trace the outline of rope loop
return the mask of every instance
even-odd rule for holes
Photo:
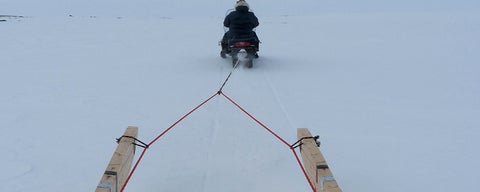
[[[318,134],[317,136],[309,137],[304,137],[297,141],[293,144],[290,146],[293,150],[294,149],[301,146],[302,145],[303,145],[302,141],[306,139],[314,139],[315,143],[316,143],[317,147],[320,147],[320,143],[321,144],[319,140],[318,142],[319,137]]]
[[[130,138],[135,139],[133,140],[136,141],[132,143],[133,145],[141,147],[146,149],[149,148],[149,145],[134,137],[125,135],[122,135],[120,138],[116,138],[116,142],[118,143],[120,142],[122,138]],[[136,143],[137,142],[141,143],[140,144]]]

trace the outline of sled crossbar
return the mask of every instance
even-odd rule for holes
[[[129,126],[124,133],[124,135],[118,139],[118,145],[98,185],[95,192],[118,192],[123,185],[130,171],[135,151],[135,139],[138,134],[138,127]]]
[[[299,140],[303,138],[312,138],[310,139],[303,139],[301,144],[299,145],[304,167],[308,177],[315,187],[315,192],[342,192],[333,176],[333,175],[324,157],[320,151],[318,144],[307,128],[297,128],[297,137]]]

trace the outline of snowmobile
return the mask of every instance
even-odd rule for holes
[[[252,35],[246,35],[248,36],[243,36],[235,37],[229,40],[228,41],[228,49],[226,53],[222,52],[221,51],[221,56],[222,58],[226,58],[228,53],[232,58],[232,63],[233,67],[236,67],[237,63],[245,63],[246,67],[250,68],[253,67],[253,60],[258,57],[258,43],[259,43],[256,37]]]

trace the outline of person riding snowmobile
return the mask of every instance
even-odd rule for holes
[[[254,37],[256,42],[254,43],[258,51],[259,45],[259,40],[254,30],[253,29],[259,25],[258,19],[253,12],[250,12],[248,3],[244,0],[238,0],[235,5],[235,11],[233,11],[226,16],[223,23],[225,27],[230,28],[224,35],[221,42],[222,49],[221,53],[222,57],[225,57],[225,54],[229,53],[228,46],[228,40],[237,37],[243,37],[247,36],[250,37]],[[258,56],[255,52],[255,56],[258,57]]]

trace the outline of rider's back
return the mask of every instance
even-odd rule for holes
[[[259,25],[258,19],[254,14],[253,12],[249,12],[249,8],[246,6],[237,6],[235,11],[234,11],[227,15],[224,21],[224,26],[229,28],[229,31],[235,35],[250,34],[253,29]]]

